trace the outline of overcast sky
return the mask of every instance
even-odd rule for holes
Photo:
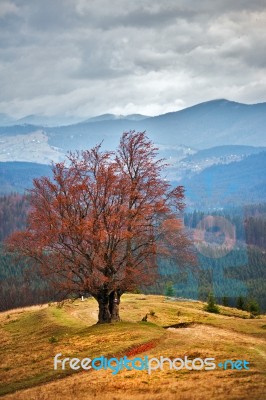
[[[139,113],[153,115],[181,109],[203,101],[221,98],[247,103],[266,102],[266,0],[133,0],[0,0],[0,111],[18,117],[30,114],[91,116],[109,112],[119,114]]]

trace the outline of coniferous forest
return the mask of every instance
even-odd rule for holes
[[[59,300],[63,298],[63,294],[57,291],[45,280],[41,277],[37,267],[29,260],[18,258],[14,255],[8,254],[4,251],[2,243],[6,237],[15,231],[23,229],[26,225],[27,217],[27,213],[29,209],[29,204],[27,196],[15,194],[11,194],[0,197],[0,311],[12,308],[43,303],[52,300]]]

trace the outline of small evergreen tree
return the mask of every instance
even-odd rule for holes
[[[175,292],[172,282],[168,282],[166,285],[165,290],[165,296],[168,297],[174,297],[175,293]]]
[[[228,297],[224,296],[223,295],[222,301],[222,305],[226,307],[228,307],[229,306]]]
[[[256,300],[250,300],[248,304],[248,310],[252,316],[258,316],[260,314],[260,310],[259,305]]]
[[[237,308],[241,310],[245,310],[245,302],[243,297],[241,296],[240,295],[237,299]]]
[[[209,312],[218,314],[220,312],[219,308],[216,304],[216,301],[214,296],[212,292],[210,292],[208,298],[208,302],[206,306],[205,305],[204,310]]]

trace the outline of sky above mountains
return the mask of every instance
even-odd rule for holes
[[[221,98],[247,103],[266,102],[266,0],[241,0],[234,2],[227,0],[203,0],[199,2],[188,0],[137,0],[133,2],[126,0],[45,0],[0,0],[0,111],[18,117],[30,114],[91,116],[105,113],[126,114],[137,113],[153,115],[181,109],[206,100]]]

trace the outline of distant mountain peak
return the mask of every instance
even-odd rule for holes
[[[10,116],[9,115],[4,113],[0,113],[0,126],[11,125],[14,121],[14,119]]]
[[[117,120],[127,120],[140,121],[150,117],[140,114],[135,114],[123,115],[119,115],[108,113],[97,116],[91,117],[81,122],[84,122],[82,123],[93,122],[110,121]]]

